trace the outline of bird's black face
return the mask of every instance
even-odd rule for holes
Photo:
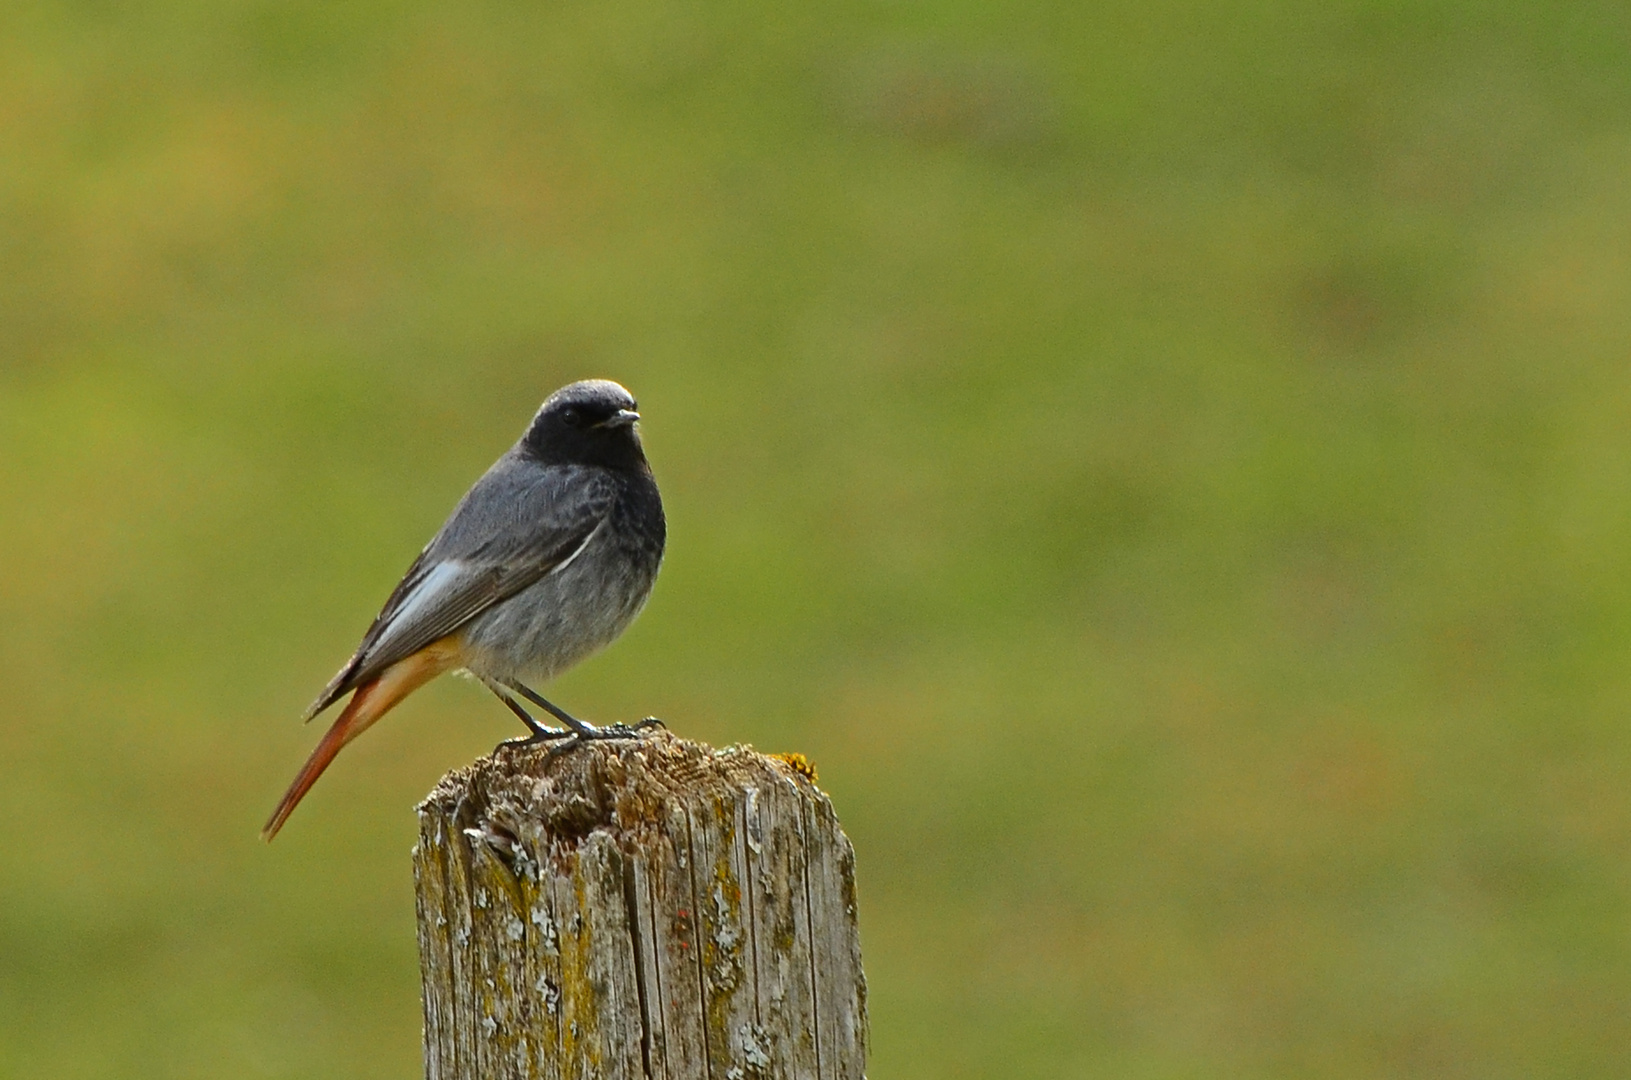
[[[644,460],[636,424],[639,418],[634,398],[619,384],[605,380],[585,380],[562,388],[547,399],[533,420],[522,441],[524,447],[541,461],[551,464],[573,463],[611,467],[633,467]]]

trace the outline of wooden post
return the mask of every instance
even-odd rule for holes
[[[857,932],[852,848],[803,759],[767,757],[743,746],[717,750],[661,732],[633,741],[592,743],[549,760],[545,748],[503,749],[445,777],[420,807],[420,838],[414,856],[425,1021],[424,1045],[427,1080],[772,1080],[863,1080],[867,1031],[865,989]]]

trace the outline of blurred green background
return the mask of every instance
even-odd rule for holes
[[[255,832],[319,732],[296,721],[465,486],[515,437],[546,392],[575,377],[612,376],[635,390],[672,524],[667,567],[642,621],[550,695],[594,720],[661,714],[683,735],[810,754],[857,847],[877,1078],[1623,1077],[1631,1045],[1631,15],[1620,3],[677,3],[31,1],[0,8],[0,1077],[410,1077],[421,1068],[410,867],[415,800],[518,725],[471,683],[442,679],[346,753],[270,849]]]

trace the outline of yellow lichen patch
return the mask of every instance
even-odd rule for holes
[[[797,773],[813,783],[818,782],[817,770],[812,762],[803,754],[796,752],[769,754],[768,756],[785,763]]]

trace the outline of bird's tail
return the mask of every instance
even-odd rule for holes
[[[448,647],[451,639],[444,639],[387,668],[376,678],[360,686],[311,754],[262,830],[262,838],[268,842],[273,839],[295,808],[343,747],[359,735],[415,690],[457,663],[456,649]]]

